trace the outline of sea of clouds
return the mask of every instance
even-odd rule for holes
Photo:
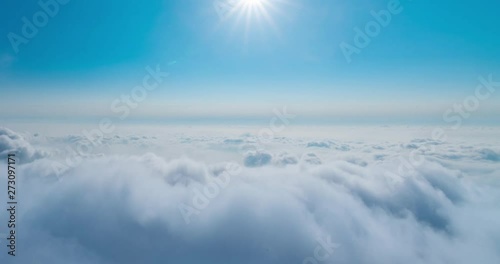
[[[220,263],[280,263],[284,264],[321,263],[371,264],[402,263],[500,263],[500,127],[465,127],[457,131],[448,131],[446,141],[432,140],[430,127],[314,127],[292,128],[267,140],[259,139],[257,127],[209,127],[169,126],[121,128],[92,144],[78,128],[58,127],[42,131],[32,127],[0,128],[0,158],[15,152],[18,158],[18,248],[16,257],[7,256],[6,239],[1,240],[0,263]],[[6,215],[2,213],[0,233],[5,237]],[[6,175],[5,158],[1,158],[1,174]],[[409,157],[415,158],[411,166],[402,166]],[[7,194],[1,191],[0,202],[5,205]]]

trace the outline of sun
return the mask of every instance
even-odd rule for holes
[[[229,0],[232,4],[230,9],[224,17],[229,19],[236,18],[236,24],[241,21],[245,21],[246,27],[251,27],[252,24],[258,23],[265,22],[274,26],[274,22],[272,16],[271,11],[276,8],[275,6],[275,2],[282,1],[284,0]]]
[[[243,36],[244,46],[262,32],[271,32],[272,35],[280,37],[281,33],[275,19],[279,19],[279,16],[283,16],[282,8],[291,0],[218,0],[222,3],[219,7],[219,14],[221,18],[219,22],[218,27],[230,26],[230,36]]]
[[[239,20],[246,20],[248,23],[251,20],[256,20],[255,23],[259,20],[272,20],[269,11],[275,8],[273,3],[278,0],[221,0],[219,7],[217,7],[219,11],[221,16],[226,20],[232,18],[236,18]]]
[[[242,2],[244,6],[250,7],[255,6],[259,6],[263,4],[263,3],[267,1],[263,0],[243,0]]]

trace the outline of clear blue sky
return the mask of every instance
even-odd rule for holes
[[[427,118],[474,93],[478,76],[492,74],[500,81],[500,2],[496,0],[465,1],[401,0],[402,12],[393,15],[390,23],[348,63],[339,47],[342,42],[353,43],[356,27],[361,28],[374,19],[369,12],[387,9],[388,0],[266,0],[262,9],[254,7],[250,15],[242,11],[221,21],[212,0],[153,0],[145,1],[117,0],[69,0],[28,43],[19,44],[17,54],[8,38],[10,31],[21,36],[23,24],[22,17],[32,18],[41,8],[36,1],[4,0],[0,5],[1,35],[0,50],[0,115],[37,116],[41,114],[57,116],[67,114],[90,115],[106,115],[111,101],[141,83],[146,66],[159,64],[171,73],[170,78],[148,97],[136,114],[143,117],[189,115],[219,116],[231,106],[237,115],[267,113],[270,108],[288,105],[308,114],[317,116],[344,115],[420,115]],[[483,105],[492,116],[500,113],[498,95]]]

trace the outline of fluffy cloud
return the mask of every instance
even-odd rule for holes
[[[283,166],[297,164],[298,162],[297,156],[286,153],[281,153],[274,158],[274,161],[275,165],[279,166]]]
[[[9,129],[0,127],[0,156],[4,156],[10,153],[16,153],[16,155],[19,159],[19,162],[23,163],[30,162],[36,159],[41,158],[47,154],[42,151],[36,149],[27,141],[19,134]]]
[[[60,173],[59,179],[46,177],[51,173],[45,169],[50,159],[39,159],[18,168],[23,204],[19,212],[19,253],[15,263],[90,263],[309,263],[328,238],[338,246],[330,248],[327,260],[318,263],[499,263],[500,230],[496,219],[500,219],[500,192],[498,188],[477,183],[472,176],[498,173],[498,164],[490,159],[477,159],[478,152],[485,148],[481,144],[461,153],[470,164],[463,168],[441,155],[430,155],[413,170],[399,171],[400,162],[396,151],[407,150],[399,147],[403,142],[384,144],[362,143],[359,148],[380,151],[366,155],[386,155],[379,160],[359,164],[337,154],[345,152],[332,149],[312,154],[308,148],[296,149],[293,144],[286,149],[252,152],[245,156],[235,152],[235,161],[239,157],[243,166],[235,172],[226,173],[226,163],[214,163],[185,157],[169,158],[153,153],[133,155],[118,153],[92,157]],[[225,149],[213,153],[227,153]],[[384,146],[375,150],[374,145]]]
[[[351,147],[349,145],[345,144],[338,144],[334,142],[328,141],[313,141],[308,143],[307,142],[307,147],[310,148],[314,147],[321,148],[333,148],[337,150],[343,151],[347,151],[351,150]]]
[[[312,153],[307,153],[303,155],[302,160],[305,163],[314,165],[318,165],[322,163],[320,159],[316,154]]]
[[[484,148],[486,149],[484,149],[479,150],[480,157],[486,160],[493,161],[495,162],[500,161],[500,154],[490,149]]]
[[[259,167],[267,165],[271,163],[272,159],[272,155],[268,153],[264,152],[260,152],[258,151],[256,152],[249,152],[244,159],[244,163],[246,167]]]
[[[311,147],[326,148],[330,148],[331,144],[330,142],[309,142],[307,145],[307,147]]]

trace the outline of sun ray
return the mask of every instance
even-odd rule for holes
[[[221,23],[232,23],[231,31],[236,31],[239,27],[243,26],[244,41],[247,42],[249,33],[253,27],[258,26],[265,22],[267,28],[273,30],[276,35],[280,36],[279,28],[273,17],[276,13],[280,14],[282,12],[275,12],[279,9],[276,5],[287,1],[289,0],[235,0],[232,8],[221,21]]]

